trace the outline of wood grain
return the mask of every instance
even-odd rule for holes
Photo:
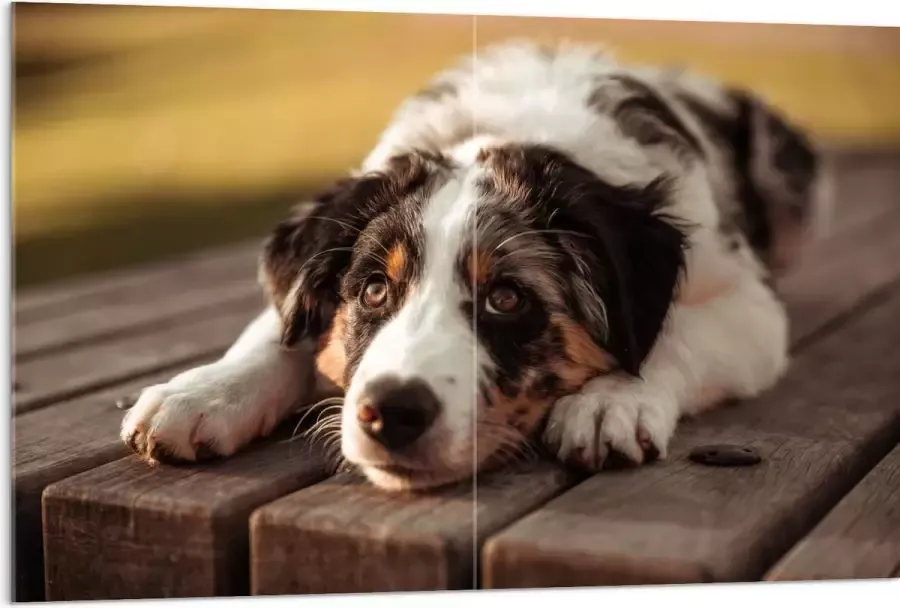
[[[495,588],[756,580],[894,445],[900,436],[900,363],[894,354],[900,335],[900,294],[893,294],[845,326],[818,341],[796,358],[791,373],[769,394],[734,407],[725,407],[683,424],[675,438],[668,461],[636,470],[596,475],[487,541],[484,553],[484,585]],[[687,461],[687,453],[696,446],[723,443],[752,446],[764,457],[756,467],[734,469],[702,466]]]
[[[841,502],[766,575],[767,580],[874,579],[900,577],[900,446],[896,446]]]
[[[845,231],[852,230],[870,221],[883,213],[900,207],[900,152],[896,149],[874,149],[868,150],[832,149],[824,152],[824,160],[834,175],[833,188],[833,198],[836,204],[831,211],[832,216],[825,226],[825,235],[835,235]]]
[[[47,601],[230,596],[248,594],[248,517],[254,508],[279,496],[322,479],[327,470],[320,454],[299,442],[287,443],[282,438],[246,451],[230,459],[205,465],[151,467],[133,457],[115,461],[49,486],[44,492],[43,506],[46,595]]]
[[[13,305],[17,330],[31,324],[63,317],[73,312],[107,306],[112,302],[143,301],[194,288],[198,282],[208,285],[224,279],[242,275],[252,282],[255,277],[256,260],[261,247],[261,241],[257,239],[250,242],[216,248],[189,255],[137,267],[125,268],[97,275],[56,282],[43,286],[29,288],[15,294]]]
[[[18,416],[12,418],[12,472],[15,524],[16,601],[44,601],[44,573],[41,516],[41,495],[47,485],[126,456],[131,452],[117,436],[124,412],[114,407],[115,400],[157,382],[170,378],[174,371],[167,371]]]
[[[191,289],[174,290],[161,286],[141,298],[137,293],[132,300],[112,300],[106,304],[26,326],[15,331],[15,358],[18,363],[33,360],[44,355],[71,350],[75,347],[99,342],[138,331],[145,331],[177,322],[201,319],[215,313],[217,309],[232,307],[243,302],[260,302],[261,288],[253,281],[251,272],[230,281],[224,277],[211,284],[197,285]]]
[[[13,395],[13,410],[17,414],[43,407],[61,399],[70,398],[128,380],[136,376],[181,366],[224,350],[233,343],[244,328],[263,307],[263,299],[258,295],[227,309],[218,310],[201,320],[185,319],[95,344],[89,344],[15,365],[13,372],[18,388]]]
[[[789,312],[791,340],[795,347],[809,340],[817,333],[853,314],[854,309],[873,294],[888,288],[900,278],[900,265],[894,261],[900,258],[900,205],[889,212],[875,217],[852,230],[840,233],[818,245],[804,263],[778,283],[778,290]]]
[[[389,494],[356,477],[344,474],[280,499],[258,510],[251,520],[252,590],[254,595],[340,593],[464,589],[475,586],[477,567],[475,556],[480,539],[525,514],[575,482],[573,477],[552,463],[537,463],[494,475],[479,476],[478,481],[418,496]]]

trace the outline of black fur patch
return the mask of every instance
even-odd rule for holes
[[[623,133],[644,145],[668,144],[677,149],[685,149],[696,154],[703,155],[703,147],[695,134],[686,126],[663,96],[648,85],[635,78],[625,75],[614,75],[597,80],[596,88],[587,101],[588,105],[599,112],[609,114],[617,121]]]
[[[488,159],[494,174],[484,185],[485,195],[493,202],[480,209],[478,244],[490,245],[498,240],[499,225],[509,227],[509,220],[491,223],[492,215],[518,214],[521,220],[511,229],[522,233],[515,251],[527,248],[534,252],[542,246],[554,253],[528,268],[538,283],[556,283],[565,306],[559,311],[585,326],[598,344],[602,344],[627,372],[636,375],[656,339],[671,304],[684,261],[685,234],[662,214],[668,196],[666,180],[660,180],[645,187],[614,187],[558,151],[542,146],[517,146],[493,150]],[[535,366],[534,357],[558,355],[544,319],[547,312],[541,311],[540,322],[527,318],[518,325],[498,330],[493,343],[489,328],[480,328],[491,349],[522,366]],[[521,342],[543,331],[534,355]],[[604,321],[596,306],[602,300],[608,316]],[[527,260],[528,252],[515,254]]]
[[[441,157],[412,154],[392,159],[387,170],[340,181],[305,210],[280,223],[266,241],[261,260],[261,275],[271,300],[282,313],[285,327],[283,342],[290,346],[305,338],[318,339],[330,326],[341,300],[340,289],[341,279],[353,260],[358,242],[371,223],[403,202],[416,201],[421,204],[435,177],[448,164]],[[399,221],[383,223],[400,229],[407,224]],[[376,235],[373,244],[377,245],[385,235]],[[364,257],[367,250],[368,244],[364,243],[361,250]]]
[[[811,215],[813,200],[811,190],[819,169],[819,159],[802,130],[789,124],[777,111],[745,91],[737,89],[726,89],[726,94],[732,103],[733,111],[730,115],[713,109],[687,94],[680,97],[685,106],[696,116],[716,145],[727,151],[730,157],[730,168],[741,213],[735,220],[752,248],[765,259],[781,238],[806,222]]]

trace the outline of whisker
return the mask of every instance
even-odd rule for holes
[[[303,269],[316,258],[322,255],[334,252],[341,251],[353,251],[353,247],[336,247],[319,252],[310,257],[298,270],[295,274],[298,276],[302,273]]]
[[[385,247],[383,243],[379,240],[372,234],[367,234],[363,237],[370,239],[379,247],[384,251],[386,255],[390,256],[390,251]]]
[[[354,226],[346,222],[332,218],[322,216],[312,215],[307,217],[307,219],[315,219],[323,221],[330,221],[350,230],[355,231],[358,235],[362,230],[361,228]]]
[[[290,438],[285,442],[291,442],[295,439],[300,428],[303,423],[310,414],[318,409],[320,405],[335,399],[341,399],[341,404],[333,404],[321,409],[320,412],[319,417],[321,417],[322,413],[326,412],[332,409],[342,407],[343,403],[343,398],[326,398],[321,401],[307,407],[300,419],[295,426]]]
[[[511,236],[504,240],[498,245],[494,249],[491,253],[495,252],[511,241],[517,238],[528,235],[539,234],[565,234],[592,239],[593,237],[576,231],[560,229],[538,229],[534,230],[530,230],[521,232]]]

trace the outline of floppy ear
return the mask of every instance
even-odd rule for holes
[[[771,269],[778,272],[793,262],[808,231],[820,217],[819,213],[826,211],[824,207],[828,193],[820,154],[802,129],[791,123],[772,106],[747,92],[735,89],[728,92],[734,102],[736,114],[727,139],[733,150],[733,160],[738,181],[737,195],[745,211],[750,244],[762,253]]]
[[[340,277],[350,264],[353,247],[360,233],[377,210],[378,193],[384,182],[383,176],[374,175],[340,180],[310,203],[296,207],[289,218],[279,223],[266,240],[260,260],[260,278],[272,303],[279,311],[284,323],[283,344],[290,347],[305,339],[318,339],[330,326],[340,301],[339,292]]]
[[[587,194],[569,202],[562,213],[556,214],[559,219],[554,228],[562,227],[576,234],[565,234],[561,239],[574,263],[575,272],[572,278],[573,300],[582,316],[581,320],[594,339],[615,357],[624,371],[639,377],[641,367],[656,341],[668,313],[685,261],[686,235],[676,224],[659,213],[659,207],[665,199],[665,182],[660,180],[642,189],[613,189],[598,181],[586,189]]]
[[[317,339],[330,328],[340,301],[340,282],[352,259],[353,248],[360,234],[375,217],[384,212],[399,199],[427,183],[430,169],[439,161],[426,154],[417,152],[389,158],[383,171],[376,171],[338,181],[309,204],[298,206],[291,217],[278,224],[266,241],[260,261],[260,278],[271,301],[279,311],[284,323],[283,344],[290,347],[305,339]]]

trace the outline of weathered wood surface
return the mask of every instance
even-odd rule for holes
[[[74,309],[80,310],[106,306],[112,302],[159,298],[162,294],[154,293],[154,288],[160,289],[165,288],[170,294],[192,289],[198,281],[208,285],[224,278],[231,278],[254,267],[261,246],[257,239],[251,242],[225,248],[220,248],[145,267],[125,269],[107,273],[98,277],[81,278],[28,289],[15,295],[14,304],[15,325],[17,329],[39,322],[58,319],[67,315]]]
[[[574,477],[555,465],[547,462],[479,477],[477,481],[419,496],[389,495],[355,476],[338,476],[277,501],[257,511],[251,521],[252,588],[254,595],[339,593],[470,589],[476,585],[478,540],[530,511],[574,483]]]
[[[813,530],[788,552],[764,578],[770,580],[801,580],[900,578],[900,446],[897,446],[867,474]]]
[[[126,456],[131,452],[117,436],[123,414],[114,407],[114,402],[123,395],[135,392],[155,382],[165,381],[172,372],[163,372],[108,389],[18,416],[14,419],[12,440],[13,446],[13,463],[12,477],[15,500],[14,522],[15,530],[16,592],[18,601],[42,600],[44,595],[44,574],[41,517],[41,496],[45,487],[52,483]]]
[[[141,375],[185,365],[227,348],[264,305],[262,298],[258,294],[249,300],[223,308],[200,319],[188,318],[160,327],[145,328],[139,332],[96,343],[89,343],[19,364],[14,367],[15,388],[13,398],[13,411],[18,414],[122,382]]]
[[[226,349],[263,303],[254,279],[259,242],[234,248],[202,253],[184,260],[61,286],[50,286],[17,297],[16,336],[37,351],[20,355],[14,368],[13,479],[15,498],[16,596],[21,602],[44,599],[41,493],[48,484],[127,455],[129,451],[117,436],[122,413],[113,406],[116,399],[171,376],[188,367],[202,363]],[[128,334],[104,326],[103,319],[121,328],[131,325]],[[143,318],[150,327],[140,327]]]
[[[900,293],[896,292],[796,357],[792,372],[774,390],[756,400],[709,413],[682,426],[673,443],[668,461],[637,470],[596,475],[488,541],[484,557],[485,585],[493,588],[759,580],[766,570],[900,439],[900,361],[894,355],[900,336]],[[732,469],[700,466],[685,459],[691,448],[706,444],[733,444],[754,447],[764,458],[756,467]]]
[[[229,280],[224,278],[211,284],[196,282],[190,288],[172,291],[161,285],[157,287],[147,286],[164,291],[153,298],[154,306],[147,306],[147,293],[141,294],[135,293],[133,298],[109,301],[104,305],[73,312],[65,316],[27,325],[15,332],[15,358],[18,363],[34,359],[44,354],[53,353],[139,331],[164,328],[182,320],[186,322],[203,318],[216,308],[222,309],[249,301],[259,303],[259,287],[246,279],[249,273],[243,273]]]
[[[125,599],[246,595],[249,591],[248,518],[255,507],[326,476],[326,467],[322,456],[305,445],[286,441],[282,436],[254,447],[222,464],[210,464],[187,467],[161,467],[152,469],[132,455],[48,486],[43,497],[46,600]]]
[[[16,499],[17,599],[43,599],[40,496],[47,486],[47,586],[53,599],[288,593],[559,584],[638,580],[760,577],[840,499],[896,441],[896,383],[891,387],[889,342],[896,341],[896,286],[900,273],[900,163],[897,155],[839,157],[838,202],[831,237],[809,252],[801,268],[779,283],[788,299],[797,362],[783,386],[757,400],[686,423],[678,434],[670,462],[635,471],[605,473],[582,482],[547,463],[536,462],[418,499],[384,495],[346,474],[323,481],[328,471],[319,455],[298,461],[304,443],[259,442],[235,459],[199,466],[150,468],[132,459],[117,437],[122,413],[112,405],[116,398],[219,355],[260,308],[254,269],[258,244],[196,256],[185,262],[22,294],[16,298],[17,347],[13,471]],[[682,458],[690,446],[721,441],[753,444],[763,450],[764,464],[747,470],[701,468]]]

